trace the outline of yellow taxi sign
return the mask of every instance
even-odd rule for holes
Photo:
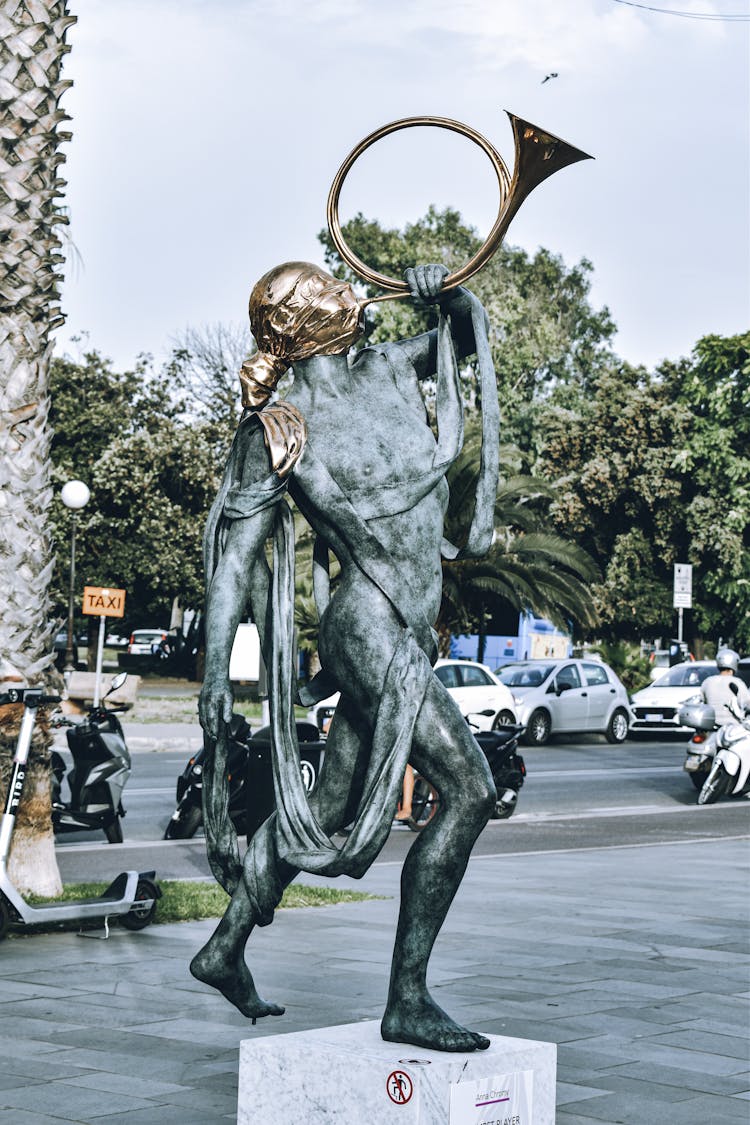
[[[91,586],[84,586],[83,613],[89,615],[112,617],[123,617],[126,591],[121,589],[95,587]]]

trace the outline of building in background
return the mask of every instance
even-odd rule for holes
[[[452,658],[479,660],[493,668],[514,660],[551,658],[564,659],[572,654],[572,641],[569,635],[560,631],[551,622],[528,613],[521,613],[515,622],[507,622],[517,631],[497,632],[497,621],[490,624],[491,633],[482,638],[478,634],[452,637],[450,654]],[[484,652],[480,651],[482,639],[484,642]]]

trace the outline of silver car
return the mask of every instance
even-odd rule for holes
[[[543,745],[552,734],[588,732],[603,734],[610,743],[623,743],[627,737],[631,716],[627,691],[612,669],[602,661],[573,659],[557,660],[534,659],[505,665],[496,670],[496,675],[513,693],[519,722],[526,724],[525,741],[533,745]]]

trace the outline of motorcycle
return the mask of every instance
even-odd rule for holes
[[[52,787],[52,823],[55,834],[98,829],[103,830],[109,843],[123,843],[121,819],[126,815],[122,802],[122,794],[131,772],[131,759],[117,714],[126,710],[124,706],[105,706],[106,698],[121,688],[128,675],[123,672],[114,677],[109,690],[99,705],[88,707],[86,719],[75,721],[63,716],[53,716],[52,726],[66,727],[66,737],[74,765],[66,772],[66,762],[58,751],[51,753]],[[67,779],[71,799],[65,801],[62,797],[62,786]]]
[[[716,751],[716,736],[719,730],[716,726],[714,709],[701,701],[696,700],[685,703],[678,714],[678,721],[684,726],[691,726],[695,731],[688,744],[683,768],[687,773],[695,789],[700,792],[710,772]]]
[[[520,739],[525,731],[525,725],[508,724],[491,731],[481,731],[466,717],[475,739],[486,756],[497,791],[497,800],[491,819],[509,819],[515,810],[519,792],[524,783],[526,772],[524,758],[517,751]],[[427,825],[438,811],[440,800],[439,793],[425,777],[416,774],[412,801],[412,816],[405,822],[412,831],[419,832]],[[494,715],[494,711],[484,711],[477,713],[485,716]]]
[[[251,837],[275,809],[271,759],[271,727],[262,727],[254,735],[245,717],[235,712],[230,723],[227,767],[229,782],[229,814],[238,835]],[[205,746],[190,758],[176,785],[176,808],[165,830],[164,840],[191,839],[203,822],[202,787]],[[298,741],[300,745],[300,768],[307,792],[312,790],[321,769],[325,745],[315,724],[299,721],[296,725]]]
[[[713,804],[723,796],[744,796],[750,794],[750,718],[740,714],[737,707],[737,721],[716,726],[714,707],[696,701],[685,704],[678,715],[682,725],[695,727],[696,733],[690,741],[684,767],[698,792],[697,804],[702,805]],[[736,687],[730,683],[730,689],[736,693]]]
[[[750,795],[750,719],[742,722],[724,724],[716,734],[716,752],[711,769],[698,795],[697,803],[702,806],[714,803],[725,795],[735,797]]]

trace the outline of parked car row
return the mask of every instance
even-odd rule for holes
[[[462,713],[478,731],[496,730],[505,725],[519,723],[526,727],[524,741],[532,745],[543,745],[555,734],[599,733],[612,743],[623,743],[629,734],[679,732],[690,730],[680,722],[679,711],[686,701],[699,694],[704,680],[718,671],[714,661],[686,661],[665,670],[657,680],[631,697],[611,666],[596,658],[572,659],[557,660],[533,659],[508,663],[493,672],[488,666],[468,660],[440,659],[435,664],[435,674],[456,701]],[[320,730],[326,730],[338,700],[338,695],[327,698],[308,715]],[[750,685],[750,657],[740,661],[739,676]]]
[[[525,742],[542,746],[553,734],[588,732],[600,733],[613,743],[622,742],[627,738],[631,715],[627,691],[610,667],[599,660],[529,660],[508,664],[493,672],[485,665],[465,660],[440,659],[436,662],[435,673],[474,728],[480,731],[494,730],[517,723],[526,727]],[[321,702],[308,716],[322,730],[326,730],[338,699],[337,694]]]

